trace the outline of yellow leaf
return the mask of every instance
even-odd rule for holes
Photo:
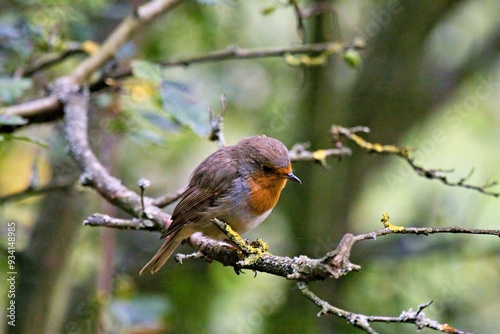
[[[154,96],[157,92],[156,87],[147,81],[143,80],[132,79],[124,83],[123,88],[124,90],[128,91],[133,100],[140,101],[144,101]]]

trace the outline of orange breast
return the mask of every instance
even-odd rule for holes
[[[272,176],[261,176],[249,177],[247,181],[250,188],[250,201],[249,203],[250,209],[254,214],[261,215],[274,207],[279,199],[280,194],[286,183],[286,179],[274,175]]]

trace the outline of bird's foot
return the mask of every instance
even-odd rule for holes
[[[247,266],[252,264],[256,262],[261,256],[265,254],[269,254],[268,252],[269,248],[269,244],[265,242],[261,239],[257,239],[257,240],[252,242],[248,244],[246,244],[246,248],[247,249],[243,250],[246,254],[246,255],[240,262],[243,266]]]
[[[242,266],[247,266],[256,262],[263,254],[267,254],[269,249],[269,244],[260,239],[249,243],[244,239],[226,223],[216,218],[215,217],[212,221],[227,237],[230,242],[238,248],[241,252],[241,260],[239,261]]]

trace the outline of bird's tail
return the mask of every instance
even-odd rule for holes
[[[152,274],[156,273],[167,261],[177,247],[185,237],[182,236],[182,233],[177,232],[168,236],[163,244],[157,252],[149,262],[144,266],[140,272],[140,276],[141,275],[150,270]]]

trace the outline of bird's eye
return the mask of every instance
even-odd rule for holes
[[[266,165],[262,165],[261,167],[263,172],[266,173],[272,173],[274,171],[272,167]]]

